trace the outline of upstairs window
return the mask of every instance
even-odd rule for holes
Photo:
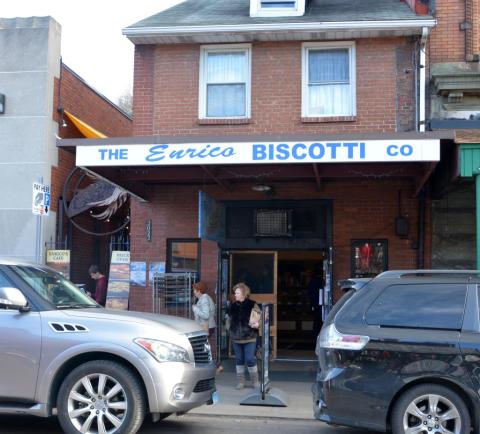
[[[307,43],[303,45],[302,116],[307,117],[352,116],[356,115],[355,98],[355,57],[354,42],[346,44],[313,44]]]
[[[229,45],[227,46],[210,46],[201,48],[200,75],[200,103],[199,112],[200,118],[250,118],[250,45]]]
[[[304,15],[305,9],[305,0],[250,0],[250,16],[255,17],[263,17],[268,16],[272,17],[291,16],[300,16]]]

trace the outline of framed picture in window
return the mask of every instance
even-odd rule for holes
[[[362,239],[360,240],[351,240],[351,271],[352,277],[356,277],[360,278],[365,277],[373,277],[388,269],[388,241],[380,239]]]

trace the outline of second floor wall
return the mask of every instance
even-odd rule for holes
[[[416,42],[414,38],[363,39],[329,42],[259,42],[250,44],[213,46],[207,45],[137,45],[135,52],[134,97],[134,135],[172,135],[195,134],[216,135],[278,133],[350,133],[412,131],[416,129],[415,72]],[[220,57],[225,53],[230,54],[229,61]]]

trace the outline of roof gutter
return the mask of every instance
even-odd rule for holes
[[[428,19],[404,20],[372,21],[321,22],[297,23],[273,23],[232,25],[178,26],[157,27],[123,28],[122,33],[128,37],[142,37],[166,35],[204,34],[242,32],[300,31],[317,31],[340,30],[399,30],[409,28],[428,28],[436,26],[436,20],[432,18]]]

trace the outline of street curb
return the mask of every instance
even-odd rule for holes
[[[305,418],[300,418],[276,416],[247,415],[225,414],[213,414],[197,413],[189,412],[177,417],[188,417],[211,418],[220,418],[225,419],[230,418],[254,420],[277,420],[279,419],[292,422],[308,422],[320,424],[324,424],[324,422],[319,421],[312,417],[311,419]]]

